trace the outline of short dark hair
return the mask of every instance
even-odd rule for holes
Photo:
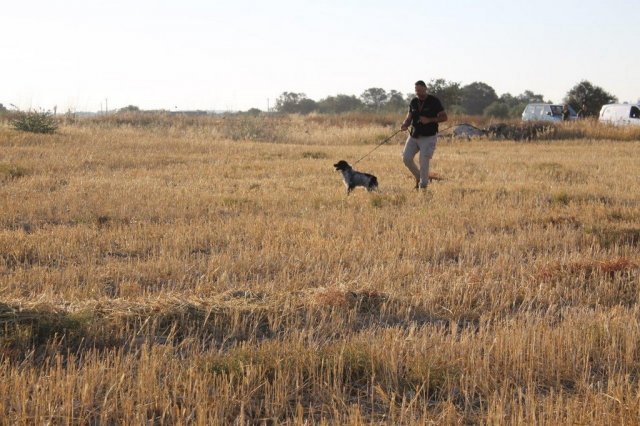
[[[424,81],[423,80],[419,80],[414,84],[417,86],[421,86],[426,88],[426,85]]]

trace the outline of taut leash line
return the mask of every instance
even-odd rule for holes
[[[381,146],[390,140],[396,135],[402,131],[402,129],[401,129],[399,130],[398,130],[390,136],[381,142],[374,148],[366,154],[353,163],[354,165],[361,161],[363,159],[370,155],[373,152]]]

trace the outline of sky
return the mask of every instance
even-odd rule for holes
[[[26,109],[97,111],[135,105],[143,109],[188,110],[241,110],[272,107],[281,92],[298,92],[316,100],[338,94],[359,95],[368,88],[376,87],[410,93],[416,80],[443,79],[468,84],[479,80],[492,86],[499,95],[506,92],[516,95],[530,89],[557,103],[579,82],[586,79],[624,101],[637,102],[640,98],[640,0],[549,0],[527,1],[517,0],[451,1],[315,0],[228,1],[210,0],[102,0],[23,0],[5,2],[0,8],[0,104]]]

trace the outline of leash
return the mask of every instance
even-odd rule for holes
[[[381,142],[374,148],[366,154],[352,164],[354,165],[361,161],[363,159],[370,155],[373,152],[381,146],[386,143],[390,140],[396,135],[402,131],[402,129],[398,130],[390,136]]]
[[[368,156],[376,150],[381,146],[386,143],[390,140],[396,135],[402,131],[402,129],[395,131],[392,135],[391,135],[382,141],[375,147],[366,154],[353,163],[354,166],[356,164]],[[454,124],[438,132],[440,133],[444,132],[458,126]],[[481,130],[474,126],[470,125],[468,126]]]
[[[439,135],[442,136],[450,136],[450,134],[445,134],[443,135],[442,133],[459,126],[467,126],[484,133],[486,133],[486,130],[477,127],[468,123],[462,123],[458,124],[454,124],[444,129],[439,131]]]
[[[456,127],[456,125],[453,125],[449,126],[444,129],[439,130],[438,132],[438,136],[449,136],[442,133],[447,131],[455,127]]]

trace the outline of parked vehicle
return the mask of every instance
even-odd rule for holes
[[[640,125],[640,105],[626,104],[606,104],[601,109],[599,117],[599,122],[608,123],[616,125]]]
[[[522,121],[562,121],[562,113],[563,105],[538,103],[532,103],[527,105],[522,114]],[[570,120],[577,120],[577,114],[573,108],[569,105]]]

